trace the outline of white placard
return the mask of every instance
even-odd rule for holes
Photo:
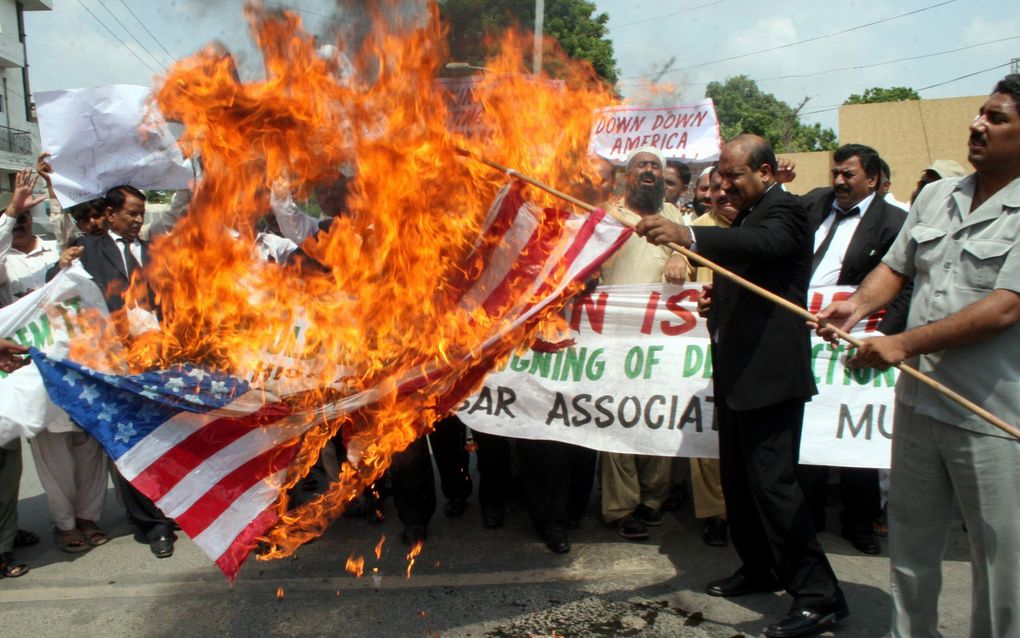
[[[720,133],[714,105],[710,98],[694,104],[664,107],[613,106],[596,111],[589,148],[589,152],[621,165],[632,150],[645,146],[652,146],[660,149],[667,159],[675,159],[687,162],[710,162],[718,159],[720,147]]]
[[[130,185],[140,189],[184,189],[193,177],[191,163],[184,158],[165,122],[152,100],[150,88],[133,85],[110,85],[91,88],[41,92],[35,94],[43,150],[51,153],[49,162],[53,170],[52,184],[60,205],[67,207],[104,195],[110,188],[121,185]]]

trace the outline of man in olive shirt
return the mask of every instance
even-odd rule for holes
[[[847,329],[891,301],[912,276],[915,284],[905,333],[868,339],[849,362],[850,367],[886,368],[903,360],[1014,425],[1020,421],[1020,75],[1013,73],[998,83],[970,127],[968,158],[976,172],[966,177],[940,180],[923,188],[891,250],[849,300],[830,305],[819,316]],[[971,636],[1015,636],[1020,634],[1020,572],[1017,568],[1020,547],[1020,442],[905,374],[897,384],[889,507],[891,587],[894,603],[892,635],[902,637],[937,636],[942,549],[945,545],[953,501],[958,501],[969,533],[973,575]]]

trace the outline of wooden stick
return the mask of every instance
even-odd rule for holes
[[[682,246],[672,243],[664,244],[677,252],[754,293],[759,295],[807,320],[822,326],[828,326],[837,336],[855,347],[860,347],[863,342],[845,331],[824,321],[809,311],[770,291],[759,286],[706,258]],[[934,379],[901,361],[894,366],[904,373],[909,375],[979,416],[996,427],[1020,440],[1020,430]],[[467,151],[462,152],[469,157],[562,199],[583,209],[593,212],[600,209],[514,170]],[[606,212],[626,227],[633,228],[640,219],[640,215],[624,210],[607,210]]]

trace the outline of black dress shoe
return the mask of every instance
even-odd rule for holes
[[[460,517],[464,514],[467,504],[465,499],[449,499],[446,504],[444,510],[446,516],[452,518]]]
[[[753,577],[739,571],[729,577],[710,582],[706,587],[706,593],[712,596],[728,598],[741,596],[756,593],[771,593],[780,590],[778,583],[771,577]]]
[[[564,527],[557,523],[550,523],[545,526],[541,533],[541,537],[550,551],[557,554],[564,554],[569,552],[570,548],[566,531]]]
[[[867,531],[863,531],[855,533],[844,531],[843,537],[850,542],[855,549],[865,554],[876,555],[881,553],[881,545],[874,533]]]
[[[849,616],[849,611],[845,601],[840,601],[824,611],[805,609],[792,609],[788,615],[778,622],[767,627],[764,633],[768,638],[793,638],[813,635],[832,627],[839,621]]]
[[[715,547],[725,547],[728,543],[728,531],[727,522],[717,517],[710,517],[705,523],[702,536],[703,542],[707,545]]]
[[[149,540],[150,551],[158,558],[166,558],[172,556],[174,552],[174,535],[161,535],[157,537]]]
[[[500,510],[483,510],[482,517],[483,527],[490,529],[498,529],[503,527],[504,523],[504,513]]]
[[[403,544],[412,546],[420,542],[423,542],[427,537],[427,528],[422,525],[408,525],[404,527],[401,538]]]

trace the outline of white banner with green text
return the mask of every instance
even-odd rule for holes
[[[577,299],[567,313],[572,339],[550,347],[546,345],[512,356],[503,367],[490,374],[479,392],[460,405],[458,415],[471,429],[518,438],[556,440],[605,451],[669,456],[718,457],[718,442],[714,420],[710,341],[705,322],[695,311],[701,285],[603,286]],[[811,364],[820,393],[806,406],[801,448],[801,463],[838,466],[885,468],[889,467],[893,396],[897,370],[850,370],[845,367],[847,345],[832,346],[814,337]],[[835,299],[848,296],[852,289],[838,286],[811,290],[808,307],[816,312]],[[857,325],[854,334],[863,337],[877,335],[878,316]],[[783,374],[784,361],[776,360],[775,374]]]

